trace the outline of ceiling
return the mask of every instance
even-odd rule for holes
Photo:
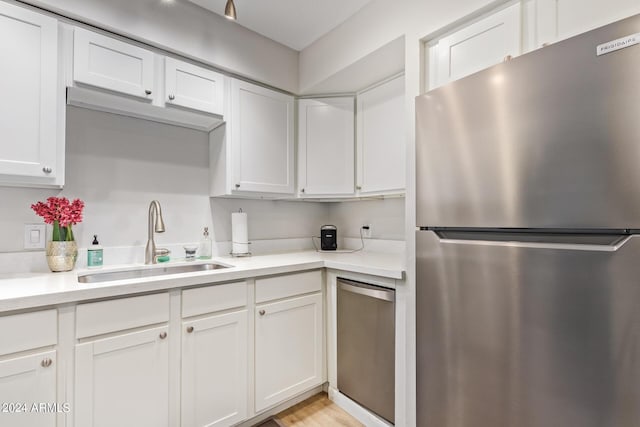
[[[238,17],[238,24],[294,49],[300,51],[316,40],[336,27],[372,0],[234,0]],[[224,15],[226,0],[188,0],[219,15]]]

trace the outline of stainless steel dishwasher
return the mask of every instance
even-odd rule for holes
[[[367,409],[394,424],[395,401],[395,294],[394,290],[338,278],[337,286],[337,385],[340,392]]]

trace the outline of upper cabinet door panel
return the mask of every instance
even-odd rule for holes
[[[294,194],[294,97],[242,81],[233,80],[231,98],[232,107],[231,128],[234,162],[233,178],[235,190],[242,191],[269,193]]]
[[[0,2],[0,91],[5,101],[0,104],[0,174],[27,177],[54,178],[58,171],[56,158],[57,148],[57,134],[58,34],[57,20],[32,12],[23,8]]]
[[[73,66],[75,82],[86,84],[129,95],[145,99],[152,100],[154,95],[154,54],[148,50],[132,45],[79,28],[74,29],[74,62]]]
[[[430,86],[432,88],[442,85],[450,81],[458,79],[501,62],[510,56],[515,57],[521,53],[521,8],[519,2],[438,40],[431,48],[431,60],[436,64],[432,64],[431,71]]]
[[[299,189],[301,196],[324,195],[352,195],[354,191],[354,100],[351,96],[342,98],[310,99],[300,100],[298,104],[299,160],[298,164],[299,172]]]
[[[360,195],[384,194],[396,194],[405,192],[406,156],[405,107],[404,75],[396,78],[358,95],[357,126],[357,171],[358,175],[357,186]]]
[[[535,14],[537,18],[536,29],[539,44],[552,42],[568,38],[633,15],[640,13],[640,2],[636,0],[617,0],[597,1],[567,0],[536,0],[536,7]]]
[[[219,115],[223,115],[223,106],[225,78],[222,74],[171,58],[165,58],[166,97],[165,102],[170,104]]]

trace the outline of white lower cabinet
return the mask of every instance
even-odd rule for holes
[[[291,298],[271,303],[257,305],[255,311],[255,408],[257,412],[284,401],[323,382],[323,324],[322,293]]]
[[[76,426],[95,427],[129,426],[134,427],[155,427],[168,426],[169,422],[168,406],[169,402],[169,343],[167,337],[168,326],[161,326],[127,333],[77,344],[75,351],[75,402],[73,406]]]
[[[201,319],[183,322],[182,343],[182,364],[181,423],[182,427],[219,426],[230,426],[247,419],[247,351],[247,310],[242,310],[230,313],[214,315]]]
[[[56,350],[7,359],[0,362],[0,425],[16,427],[51,427],[56,426],[56,411],[65,409],[56,405],[56,390],[57,384],[56,365]]]

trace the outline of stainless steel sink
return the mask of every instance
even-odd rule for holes
[[[141,268],[110,272],[102,272],[94,273],[78,276],[78,283],[95,283],[119,280],[142,278],[193,272],[206,271],[228,268],[231,266],[214,263],[208,263],[206,264],[198,264],[148,268]]]

